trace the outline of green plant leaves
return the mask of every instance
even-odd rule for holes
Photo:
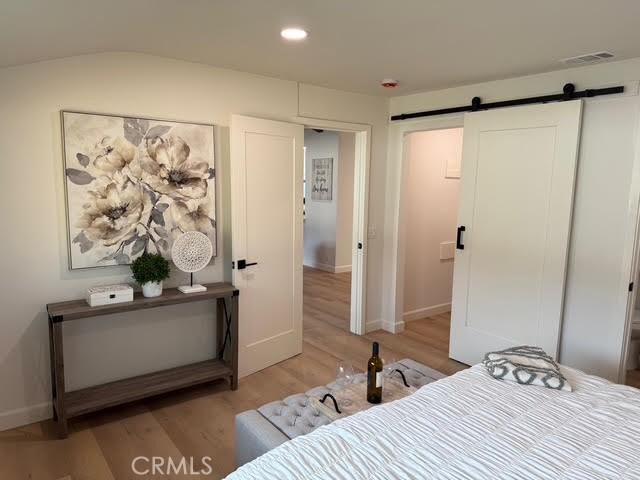
[[[149,282],[159,282],[168,278],[170,274],[170,268],[169,263],[162,255],[158,254],[144,253],[132,263],[131,268],[134,278],[137,283],[142,284]]]

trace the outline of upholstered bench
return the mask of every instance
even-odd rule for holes
[[[327,393],[331,393],[342,387],[333,382],[325,386],[316,387],[304,393],[292,395],[284,399],[266,404],[256,410],[249,410],[237,415],[235,423],[235,451],[236,463],[238,467],[254,459],[281,444],[295,437],[306,434],[323,425],[329,424],[332,420],[309,403],[312,398],[320,399]],[[394,367],[402,371],[409,385],[417,388],[446,376],[445,375],[424,365],[410,359],[405,359],[395,363]],[[353,382],[358,383],[366,382],[366,373],[355,375]]]

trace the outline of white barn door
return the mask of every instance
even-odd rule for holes
[[[459,243],[455,261],[449,357],[467,364],[479,363],[487,351],[523,344],[540,346],[552,356],[557,357],[562,315],[568,249],[581,118],[582,102],[575,101],[469,113],[465,117],[459,220]]]
[[[302,227],[303,193],[303,161],[304,127],[300,125],[235,115],[231,123],[232,252],[235,266],[233,270],[233,283],[239,290],[239,377],[245,376],[300,353],[302,349],[302,292],[303,238]]]

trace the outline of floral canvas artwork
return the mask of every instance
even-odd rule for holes
[[[208,125],[64,111],[62,115],[64,138],[65,172],[69,237],[70,265],[72,269],[125,264],[129,264],[145,251],[169,257],[173,241],[182,233],[189,231],[203,232],[211,239],[216,253],[214,133],[212,125]]]

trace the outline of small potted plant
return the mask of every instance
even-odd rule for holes
[[[170,273],[170,268],[169,263],[162,255],[158,254],[144,253],[136,259],[135,259],[131,266],[133,277],[137,283],[141,285],[144,297],[156,297],[162,295],[163,281],[169,277]]]

